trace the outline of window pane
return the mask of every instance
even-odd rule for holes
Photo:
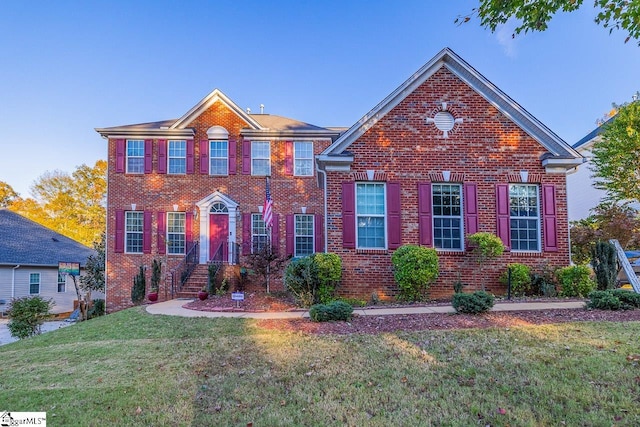
[[[301,257],[310,255],[314,253],[314,219],[312,215],[295,215],[295,256]]]
[[[186,141],[171,141],[171,139],[168,143],[168,172],[171,174],[186,174]]]
[[[384,184],[366,184],[357,184],[357,213],[360,215],[372,214],[373,215],[385,215]]]
[[[313,174],[313,142],[294,142],[294,174],[297,176],[309,176]]]
[[[358,247],[365,248],[385,248],[384,221],[384,217],[374,217],[358,216]]]
[[[538,189],[538,185],[522,184],[515,184],[509,186],[510,202],[510,210],[511,244],[512,250],[519,251],[540,251],[540,237],[539,229],[540,225]]]
[[[435,184],[432,186],[433,218],[434,247],[442,249],[462,250],[462,211],[461,188],[461,184]]]
[[[262,214],[252,214],[252,252],[257,252],[263,249],[267,243],[268,238],[267,233],[267,229],[265,224],[262,218]]]
[[[181,254],[185,253],[185,245],[186,239],[185,235],[186,225],[186,214],[183,212],[169,212],[167,215],[167,252],[170,254]]]
[[[210,175],[228,175],[228,141],[210,141]]]
[[[144,140],[127,140],[127,173],[144,173]]]
[[[143,229],[143,212],[126,212],[125,227],[126,237],[125,242],[126,248],[126,252],[131,253],[142,253]]]
[[[40,290],[40,273],[31,273],[30,276],[30,282],[29,280],[30,288],[30,294],[38,294]]]
[[[61,274],[58,274],[58,290],[56,290],[60,293],[62,293],[66,292],[66,276]]]

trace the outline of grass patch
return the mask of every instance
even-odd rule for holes
[[[304,425],[314,426],[463,425],[640,425],[638,394],[640,369],[632,356],[639,354],[640,323],[578,323],[498,329],[397,333],[376,335],[320,336],[260,329],[253,320],[189,318],[149,315],[140,308],[134,308],[0,347],[0,402],[10,411],[46,411],[51,425],[79,426],[126,425],[205,425],[244,426],[248,423],[273,426]]]

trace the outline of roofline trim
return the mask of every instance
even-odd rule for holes
[[[222,102],[237,115],[253,128],[256,129],[262,129],[261,125],[228,97],[218,89],[216,88],[193,107],[170,127],[170,129],[183,129],[189,124],[205,110],[218,101]]]

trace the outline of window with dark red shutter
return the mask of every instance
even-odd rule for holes
[[[355,211],[355,182],[344,182],[342,185],[342,211],[343,243],[343,247],[349,249],[354,249],[356,246]]]
[[[433,247],[432,224],[432,198],[431,183],[427,182],[428,183],[418,183],[418,201],[419,241],[420,245]]]

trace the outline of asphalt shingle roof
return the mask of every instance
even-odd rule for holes
[[[14,212],[4,209],[0,209],[0,264],[21,265],[58,266],[58,262],[80,262],[83,267],[89,256],[96,253],[93,249],[32,221]]]

